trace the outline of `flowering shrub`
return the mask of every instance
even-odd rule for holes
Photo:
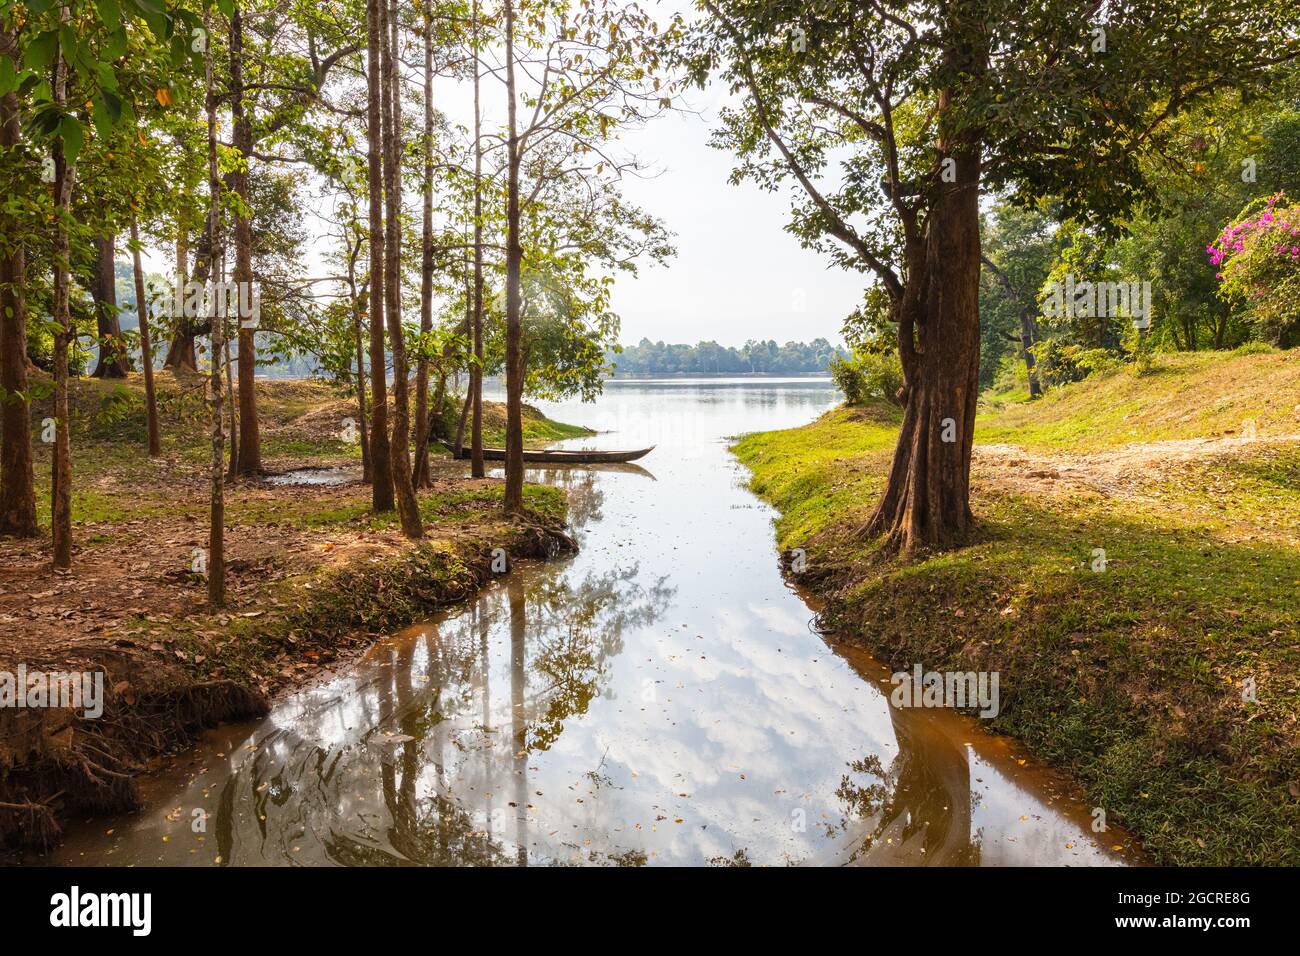
[[[1291,344],[1300,326],[1300,205],[1290,204],[1283,192],[1247,205],[1236,221],[1228,225],[1206,249],[1211,265],[1216,266],[1222,298],[1241,307],[1245,318],[1256,326],[1261,336],[1277,345]]]

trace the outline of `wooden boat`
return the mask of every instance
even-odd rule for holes
[[[523,460],[527,463],[566,464],[589,464],[630,462],[642,458],[656,446],[641,449],[618,451],[553,449],[549,450],[523,450]],[[505,450],[500,448],[483,447],[484,460],[505,461]],[[457,458],[464,460],[469,459],[471,454],[469,447],[463,446],[458,453],[449,442],[439,440],[439,443]]]

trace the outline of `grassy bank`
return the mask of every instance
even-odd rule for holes
[[[562,529],[568,506],[562,491],[549,486],[526,486],[527,515],[508,519],[501,510],[503,485],[494,479],[468,480],[464,464],[435,453],[430,486],[417,492],[425,526],[424,540],[413,544],[400,534],[395,514],[371,512],[369,486],[360,482],[360,448],[344,438],[356,406],[323,385],[298,381],[258,383],[264,469],[273,473],[315,468],[331,476],[332,484],[273,484],[259,479],[229,482],[226,494],[227,607],[209,611],[202,562],[208,523],[208,454],[201,380],[164,374],[159,381],[165,454],[153,460],[146,456],[140,382],[76,381],[72,396],[74,556],[71,573],[52,572],[48,538],[0,542],[0,670],[104,673],[104,715],[89,720],[68,709],[0,710],[0,844],[47,845],[69,813],[115,812],[137,804],[136,777],[153,757],[184,744],[202,727],[264,713],[269,697],[362,650],[378,637],[469,596],[492,576],[494,548],[512,558],[546,558],[574,546]],[[49,447],[39,442],[40,421],[50,411],[37,404],[36,470],[42,514],[48,514]],[[534,414],[532,436],[573,429]]]
[[[1061,389],[1033,404],[992,404],[978,419],[972,502],[981,526],[967,547],[901,564],[883,558],[858,533],[870,510],[891,457],[898,412],[892,408],[836,409],[804,428],[747,436],[734,449],[753,474],[752,487],[781,511],[776,530],[782,547],[807,549],[805,583],[826,598],[825,622],[841,637],[861,643],[892,667],[1000,671],[1002,700],[993,728],[1020,737],[1043,758],[1071,773],[1097,807],[1137,836],[1155,862],[1174,864],[1300,864],[1300,626],[1300,444],[1300,355],[1164,357],[1149,375],[1122,370]],[[1258,441],[1241,440],[1244,421],[1254,420]],[[1095,549],[1105,549],[1105,571],[1093,571]]]

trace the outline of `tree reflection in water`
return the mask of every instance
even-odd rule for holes
[[[877,754],[851,762],[836,792],[845,814],[838,824],[827,825],[827,837],[844,836],[845,862],[860,865],[979,865],[979,835],[971,833],[972,803],[978,798],[972,791],[968,758],[964,747],[942,733],[924,712],[888,706],[898,752],[886,770]]]
[[[277,728],[265,736],[225,782],[215,809],[214,828],[223,862],[332,862],[345,865],[525,865],[530,861],[528,759],[555,746],[568,722],[583,717],[594,700],[607,693],[612,660],[623,651],[625,629],[649,626],[665,610],[674,592],[661,578],[648,587],[638,584],[636,564],[571,580],[562,567],[520,564],[500,587],[490,588],[454,616],[408,632],[371,653],[356,687],[300,714],[290,728]],[[509,670],[509,715],[493,707],[491,686]],[[602,860],[598,854],[588,862],[643,863],[626,855]]]

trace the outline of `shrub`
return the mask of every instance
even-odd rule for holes
[[[1290,204],[1282,192],[1246,205],[1236,221],[1228,225],[1206,249],[1211,264],[1219,270],[1215,275],[1220,281],[1219,295],[1225,300],[1233,303],[1266,341],[1279,346],[1291,345],[1300,333],[1300,205]]]
[[[894,404],[898,403],[898,394],[904,384],[901,362],[896,352],[891,351],[886,353],[858,352],[848,359],[837,358],[831,361],[830,369],[832,377],[851,405],[863,405],[875,400],[884,400]]]

